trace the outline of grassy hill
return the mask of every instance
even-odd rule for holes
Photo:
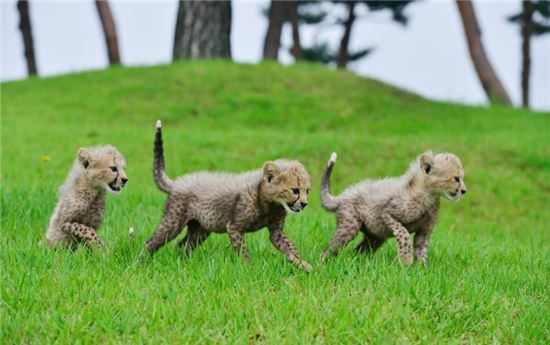
[[[2,84],[2,169],[0,262],[2,267],[1,343],[138,343],[367,343],[547,343],[550,338],[550,214],[548,210],[550,190],[550,114],[498,107],[485,108],[433,102],[373,80],[310,65],[282,66],[274,64],[251,66],[219,62],[195,62],[148,68],[116,68],[98,72]],[[163,119],[167,168],[171,177],[202,169],[239,171],[257,168],[265,161],[281,157],[301,159],[313,177],[315,187],[310,207],[301,215],[288,218],[286,232],[315,270],[310,275],[293,269],[269,243],[267,229],[245,236],[252,259],[247,264],[233,254],[226,235],[213,236],[187,260],[178,257],[174,242],[167,245],[152,259],[142,264],[137,260],[144,243],[159,221],[165,196],[154,187],[151,174],[153,129],[157,118]],[[444,200],[432,241],[429,267],[403,268],[396,259],[396,244],[392,239],[373,257],[356,256],[349,247],[324,267],[319,256],[334,231],[334,216],[321,210],[318,197],[320,176],[331,151],[337,151],[340,157],[333,174],[333,192],[338,193],[348,185],[362,179],[401,174],[418,154],[428,149],[455,152],[464,162],[468,194],[456,205]],[[129,185],[119,197],[108,197],[106,217],[99,233],[108,249],[103,253],[48,251],[36,245],[45,230],[60,186],[80,146],[112,143],[126,155]],[[136,241],[129,240],[128,226],[135,227]]]

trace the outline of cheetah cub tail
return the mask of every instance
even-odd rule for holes
[[[156,133],[154,145],[154,156],[153,169],[154,179],[156,184],[159,189],[167,193],[171,193],[173,182],[167,175],[165,171],[164,164],[163,142],[162,137],[162,128],[161,121],[157,119],[156,126]]]
[[[331,195],[330,192],[330,177],[335,163],[337,158],[336,152],[333,152],[330,157],[321,180],[321,201],[322,205],[327,211],[331,211],[333,212],[337,210],[339,206],[339,202],[338,198]]]

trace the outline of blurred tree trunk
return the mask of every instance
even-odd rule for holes
[[[280,45],[280,39],[283,25],[287,18],[287,2],[283,1],[278,1],[272,0],[271,3],[268,16],[268,28],[264,42],[263,59],[278,60],[278,53]]]
[[[303,54],[300,41],[299,26],[300,17],[298,11],[299,1],[278,1],[272,0],[271,3],[268,15],[268,29],[264,40],[263,59],[278,60],[278,55],[280,44],[282,30],[284,23],[288,21],[291,24],[292,30],[293,45],[291,49],[291,53],[297,61],[302,58]]]
[[[288,14],[288,18],[290,22],[292,27],[293,45],[291,50],[292,54],[296,60],[302,59],[302,52],[299,31],[299,19],[298,7],[299,3],[297,1],[289,2]]]
[[[230,40],[231,24],[232,17],[231,8],[231,2],[227,1],[180,1],[178,10],[173,51],[173,59],[227,58],[231,58]]]
[[[17,3],[17,8],[19,13],[20,19],[19,28],[21,32],[23,40],[24,48],[24,53],[26,61],[27,67],[28,75],[31,76],[37,75],[37,71],[33,41],[32,30],[30,18],[29,13],[29,5],[28,1],[24,0],[19,0]]]
[[[119,51],[118,42],[115,23],[111,12],[109,4],[107,0],[97,0],[95,1],[103,30],[105,39],[108,55],[110,65],[117,65],[121,63],[120,58]]]
[[[529,108],[529,94],[530,72],[530,40],[533,33],[533,18],[534,8],[533,3],[529,0],[525,0],[521,3],[523,4],[522,23],[522,73],[521,77],[522,95],[522,103],[524,107]]]
[[[344,24],[344,34],[341,40],[339,54],[337,60],[337,67],[340,68],[345,69],[347,65],[348,61],[349,53],[349,44],[352,26],[356,18],[354,12],[356,1],[348,1],[347,3],[349,12],[348,17]]]
[[[512,105],[509,97],[488,59],[481,41],[481,32],[474,10],[473,6],[470,0],[456,0],[456,2],[461,18],[471,58],[480,81],[487,96],[492,103],[498,103],[506,105]]]

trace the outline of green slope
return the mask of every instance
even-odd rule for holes
[[[150,68],[118,68],[75,75],[2,84],[2,187],[0,259],[2,266],[2,343],[58,341],[64,343],[146,342],[327,343],[386,342],[459,343],[546,343],[550,337],[550,256],[549,205],[550,181],[550,114],[498,107],[473,107],[433,102],[370,79],[311,65],[282,66],[274,64],[251,66],[212,61],[175,64]],[[295,270],[270,246],[266,230],[246,236],[252,262],[244,263],[231,252],[227,236],[213,236],[189,259],[179,259],[171,242],[151,260],[141,265],[137,259],[144,243],[159,221],[165,196],[154,187],[151,174],[152,148],[155,119],[163,119],[167,168],[170,176],[203,169],[239,171],[260,167],[264,161],[282,157],[300,159],[312,174],[315,186],[310,209],[287,221],[287,233],[316,271],[309,275]],[[373,257],[357,257],[350,248],[326,266],[320,265],[319,255],[333,232],[334,216],[321,210],[318,197],[320,174],[332,150],[340,154],[331,185],[335,193],[362,179],[401,174],[418,154],[427,149],[455,152],[464,162],[468,194],[457,205],[444,201],[432,241],[430,267],[402,268],[396,260],[396,242],[390,241]],[[104,254],[49,252],[35,245],[44,232],[55,202],[57,188],[63,181],[79,146],[112,143],[127,156],[130,184],[120,197],[108,197],[108,211],[100,233],[108,249]],[[129,241],[127,227],[135,227],[137,240]]]

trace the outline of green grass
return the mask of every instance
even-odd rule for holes
[[[284,67],[274,64],[250,66],[218,62],[195,62],[148,68],[117,68],[98,72],[2,84],[2,169],[0,262],[2,268],[1,343],[289,343],[507,343],[544,344],[550,341],[550,141],[550,114],[498,107],[484,108],[432,102],[373,80],[310,65]],[[241,171],[260,167],[265,160],[281,157],[300,159],[312,174],[315,187],[310,206],[303,214],[288,219],[286,232],[315,270],[310,275],[295,269],[269,244],[267,229],[246,236],[252,261],[245,263],[232,253],[226,235],[213,236],[188,259],[178,258],[174,242],[167,245],[153,258],[141,265],[137,257],[160,219],[165,195],[157,190],[150,176],[155,119],[163,119],[168,174],[175,176],[202,169]],[[415,156],[427,149],[456,152],[465,165],[468,194],[456,205],[444,200],[432,241],[429,267],[404,268],[397,262],[395,241],[389,241],[373,258],[356,256],[349,247],[327,265],[320,265],[320,254],[334,231],[334,216],[321,210],[318,198],[320,174],[331,151],[338,151],[340,158],[333,174],[333,191],[338,194],[346,186],[365,178],[401,174]],[[120,197],[108,197],[106,217],[99,233],[107,247],[106,253],[47,251],[36,244],[43,235],[56,200],[56,194],[80,146],[112,143],[127,156],[130,183]],[[136,241],[129,240],[128,227],[135,227]]]

